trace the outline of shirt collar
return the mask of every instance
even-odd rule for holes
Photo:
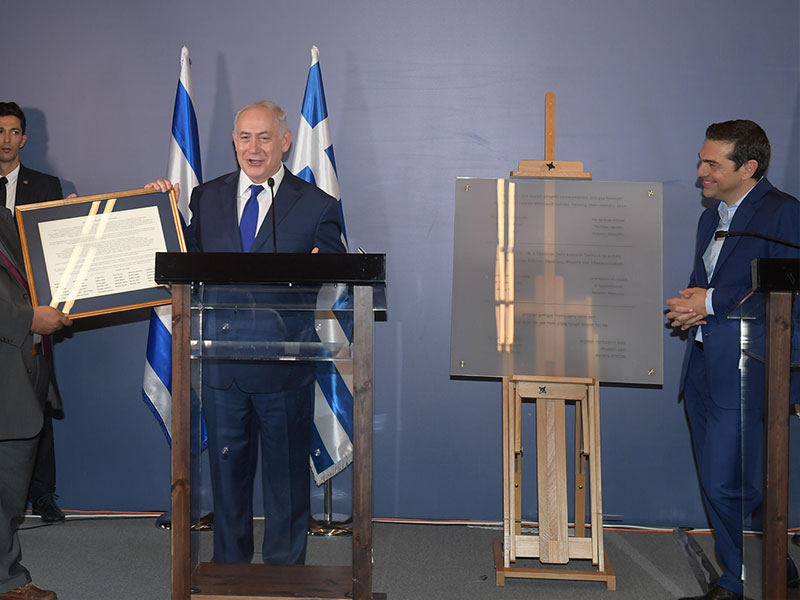
[[[5,176],[7,179],[8,183],[7,185],[15,184],[18,178],[20,170],[20,164],[19,162],[15,169],[12,170],[9,174]]]
[[[241,168],[239,172],[238,191],[238,197],[244,196],[249,197],[250,193],[250,186],[254,184]],[[280,185],[284,176],[285,168],[282,163],[276,174],[272,176],[274,183],[273,189],[275,194],[277,194]],[[262,185],[266,191],[268,188],[267,183],[265,181]]]
[[[718,205],[718,213],[722,227],[722,228],[727,230],[736,211],[746,196],[753,190],[755,186],[752,187],[733,205],[729,206],[724,202],[721,201]]]

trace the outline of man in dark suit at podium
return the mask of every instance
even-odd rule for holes
[[[713,588],[701,599],[742,599],[742,520],[761,504],[763,425],[763,362],[745,358],[746,371],[740,371],[740,320],[727,318],[728,313],[751,288],[750,263],[756,257],[797,257],[797,252],[785,246],[748,235],[715,241],[715,231],[754,232],[796,243],[800,237],[800,205],[797,200],[773,187],[765,176],[770,158],[770,144],[764,131],[753,121],[737,120],[709,125],[699,156],[698,176],[704,197],[719,201],[702,212],[698,225],[693,269],[688,287],[666,301],[672,326],[690,330],[680,383],[689,422],[695,459],[705,506],[715,534],[715,549],[723,572]],[[754,322],[749,328],[750,347],[763,356],[763,323]]]
[[[208,431],[210,468],[214,498],[214,562],[250,563],[253,556],[252,506],[253,484],[260,442],[265,520],[265,534],[262,547],[263,561],[269,564],[301,564],[305,562],[306,534],[310,510],[309,462],[313,416],[313,369],[301,363],[291,365],[266,362],[220,360],[203,363],[203,408]],[[280,253],[344,252],[340,213],[335,199],[290,173],[282,163],[282,154],[288,151],[292,138],[283,110],[273,102],[256,102],[243,107],[234,118],[233,140],[240,169],[194,188],[190,200],[191,220],[186,233],[188,250],[204,252],[272,252],[274,241]],[[217,338],[232,341],[310,338],[312,323],[300,316],[237,309],[215,315],[203,326]],[[147,185],[165,192],[171,184],[161,179]],[[273,218],[277,234],[273,241]]]
[[[15,206],[64,198],[59,178],[27,168],[20,162],[20,151],[27,141],[25,114],[15,102],[0,102],[0,204],[13,212]],[[47,522],[64,521],[65,516],[56,503],[56,472],[52,414],[60,414],[62,410],[62,401],[57,387],[46,405],[43,428],[40,437],[35,466],[28,497],[34,513]],[[55,374],[52,361],[48,361],[51,378],[55,383]]]

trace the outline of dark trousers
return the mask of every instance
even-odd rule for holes
[[[707,514],[715,535],[715,550],[723,571],[717,583],[727,589],[742,594],[742,542],[743,520],[761,504],[762,458],[762,411],[760,402],[745,403],[745,407],[723,408],[712,402],[705,364],[707,358],[703,350],[695,345],[689,362],[685,387],[685,405],[690,426],[694,454]],[[764,381],[758,374],[759,365],[751,363],[754,379]],[[751,389],[753,393],[763,394],[755,384]]]
[[[21,549],[17,533],[17,526],[26,506],[26,498],[35,458],[38,441],[38,436],[33,438],[18,440],[0,440],[0,592],[5,592],[25,584],[31,581],[29,573],[20,563]]]
[[[44,407],[44,416],[43,427],[40,433],[34,468],[27,496],[28,501],[33,502],[43,495],[54,493],[56,488],[56,471],[52,414],[53,409],[48,401],[51,390],[51,381],[55,383],[52,359],[46,358],[40,354],[37,358],[37,372],[34,386],[37,396]]]
[[[51,417],[46,408],[44,419],[43,429],[40,435],[33,472],[27,496],[28,502],[33,502],[44,495],[54,493],[56,488],[56,470],[54,446],[53,425]]]
[[[307,529],[310,510],[309,457],[313,417],[313,384],[294,390],[259,394],[242,392],[234,382],[230,388],[221,390],[204,385],[202,402],[209,438],[209,459],[214,500],[214,562],[249,563],[253,557],[253,487],[260,447],[265,524],[265,532],[262,547],[263,562],[269,564],[301,564],[305,562]]]

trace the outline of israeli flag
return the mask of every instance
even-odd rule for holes
[[[193,188],[202,182],[202,173],[197,122],[192,99],[193,92],[190,67],[191,63],[188,48],[182,46],[180,62],[180,74],[174,106],[171,141],[168,155],[167,180],[180,184],[179,211],[184,225],[190,222],[189,201]],[[150,324],[142,391],[144,401],[150,406],[162,428],[169,444],[171,445],[171,376],[172,372],[171,305],[156,307],[152,310]],[[203,431],[201,445],[205,447],[205,431]]]
[[[335,358],[331,361],[318,361],[315,391],[314,425],[310,462],[316,483],[320,485],[347,467],[353,459],[353,404],[352,361]],[[312,57],[290,169],[294,174],[315,185],[338,200],[340,213],[342,209],[340,194],[317,47],[312,45]],[[347,352],[352,335],[352,320],[345,311],[338,319],[335,310],[344,307],[350,302],[345,286],[325,286],[318,295],[316,317],[316,329],[321,341],[339,344]],[[347,248],[346,234],[343,227],[343,242]]]

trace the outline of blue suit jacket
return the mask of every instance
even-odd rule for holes
[[[342,226],[339,208],[336,200],[316,187],[298,178],[285,169],[284,177],[275,198],[278,253],[310,253],[315,246],[322,253],[345,252],[341,239]],[[187,245],[190,251],[217,252],[242,252],[238,222],[237,199],[239,170],[198,186],[193,190],[190,202],[192,217],[187,232]],[[271,207],[254,241],[251,252],[272,252],[272,209]]]
[[[717,203],[705,210],[700,217],[697,233],[693,270],[688,287],[714,288],[713,297],[714,314],[707,317],[707,324],[702,326],[704,351],[711,395],[715,405],[725,408],[738,408],[741,401],[739,364],[740,356],[740,320],[727,318],[728,313],[751,289],[751,275],[750,266],[752,259],[759,257],[798,258],[798,252],[787,247],[753,237],[732,237],[725,240],[709,282],[703,260],[703,255],[715,232],[719,221]],[[729,230],[757,232],[796,243],[800,240],[800,202],[772,186],[766,178],[762,178],[742,201],[733,218]],[[684,390],[688,363],[697,330],[692,327],[682,369],[680,392]],[[763,322],[754,322],[749,333],[763,353]]]
[[[283,179],[275,197],[277,240],[277,248],[279,253],[310,253],[315,246],[322,253],[343,253],[341,212],[335,199],[285,170]],[[204,321],[204,337],[223,341],[264,340],[306,341],[313,337],[313,311],[259,311],[243,309],[255,300],[248,290],[232,290],[205,299],[213,304],[220,301],[237,308],[207,312]],[[186,238],[188,250],[204,252],[242,252],[237,212],[238,170],[199,186],[193,190],[190,202],[192,215]],[[203,362],[204,382],[218,389],[227,389],[235,380],[240,389],[249,392],[272,392],[300,387],[313,382],[313,365],[300,363],[274,363],[220,360]],[[273,208],[270,208],[257,234],[250,252],[273,252],[272,222]],[[275,293],[274,303],[285,302],[285,294]],[[314,303],[314,296],[293,299]]]
[[[57,177],[28,168],[21,163],[18,177],[15,202],[15,206],[44,202],[61,199],[64,197],[60,181]],[[54,364],[52,358],[46,362],[50,383],[48,388],[46,402],[57,412],[63,411],[63,403],[56,379]]]

